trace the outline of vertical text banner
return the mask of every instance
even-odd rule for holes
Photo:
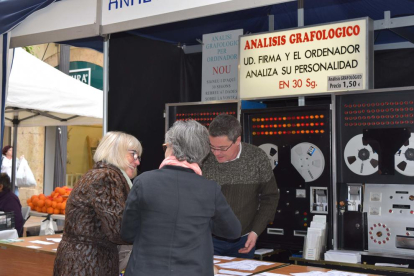
[[[102,6],[102,25],[106,25],[138,19],[178,11],[225,2],[231,1],[233,0],[199,0],[195,1],[169,0],[104,0]]]
[[[202,101],[229,100],[233,100],[238,98],[238,76],[239,38],[243,33],[243,29],[235,30],[203,35],[202,69]]]
[[[373,63],[372,20],[365,18],[360,20],[339,22],[333,24],[302,28],[291,29],[291,30],[244,36],[240,38],[240,64],[239,87],[241,99],[264,97],[271,97],[283,95],[307,94],[314,93],[369,89],[373,82]]]

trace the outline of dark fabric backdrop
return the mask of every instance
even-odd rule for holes
[[[374,86],[376,89],[383,88],[402,87],[407,86],[414,86],[414,49],[400,49],[398,50],[389,50],[375,51],[374,64]]]
[[[124,131],[137,137],[142,143],[144,150],[140,171],[155,170],[163,159],[162,144],[164,140],[165,126],[164,112],[166,103],[191,102],[201,101],[201,79],[202,53],[184,55],[182,49],[173,44],[149,39],[123,33],[112,35],[110,41],[109,60],[109,86],[108,119],[108,129]],[[414,86],[414,49],[402,49],[396,50],[376,51],[374,59],[375,88],[388,88],[406,86]]]
[[[133,135],[141,141],[143,148],[142,163],[139,170],[144,171],[157,168],[163,159],[162,145],[164,140],[165,126],[164,115],[165,104],[179,102],[180,88],[180,60],[183,54],[181,49],[174,45],[125,34],[116,34],[111,36],[109,50],[109,72],[108,119],[108,131],[119,130]]]

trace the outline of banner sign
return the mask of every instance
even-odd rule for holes
[[[104,0],[102,6],[102,25],[107,25],[121,22],[143,18],[152,16],[184,10],[208,5],[231,1],[233,0],[201,0],[193,1],[171,0]]]
[[[91,68],[83,68],[85,69],[81,69],[71,70],[69,71],[69,75],[74,78],[88,85],[91,85]]]
[[[202,101],[229,100],[238,99],[238,63],[239,38],[243,33],[243,29],[235,30],[203,35],[202,69]]]
[[[341,22],[332,24],[287,30],[256,35],[242,36],[240,40],[240,54],[239,87],[241,99],[264,97],[271,97],[283,95],[294,95],[349,90],[360,90],[372,88],[373,82],[373,22],[368,18],[358,20]]]

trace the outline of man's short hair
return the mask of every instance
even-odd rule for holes
[[[236,142],[237,138],[241,136],[242,132],[242,129],[240,124],[238,120],[233,116],[225,114],[220,114],[210,123],[209,130],[209,135],[213,137],[226,136],[233,142]]]

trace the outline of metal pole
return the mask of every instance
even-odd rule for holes
[[[15,192],[16,174],[16,165],[17,145],[17,135],[18,123],[19,123],[18,119],[18,115],[14,115],[13,126],[13,145],[12,162],[11,181],[12,190],[13,194]]]
[[[103,135],[105,135],[108,131],[108,102],[109,82],[109,36],[106,36],[104,40],[104,55],[103,82]]]
[[[274,31],[274,15],[270,14],[269,16],[268,14],[269,27],[269,31]]]
[[[298,0],[298,12],[297,10],[298,18],[298,27],[303,27],[304,25],[304,0]],[[298,98],[298,106],[305,106],[305,97],[303,96],[299,97]]]
[[[336,97],[333,93],[331,96],[331,116],[332,120],[331,143],[332,155],[331,153],[332,158],[331,163],[332,161],[332,205],[333,227],[333,250],[337,250],[338,245],[337,224],[338,223],[337,216],[337,165],[336,158],[337,160],[336,151]]]

